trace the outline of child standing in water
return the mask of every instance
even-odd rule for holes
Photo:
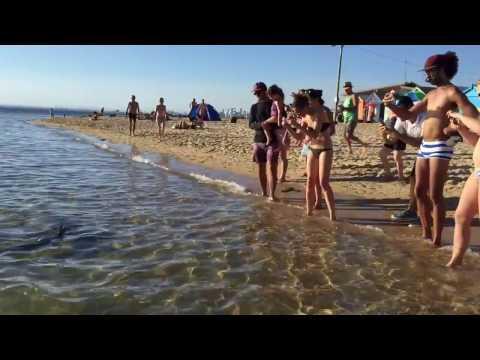
[[[286,116],[285,106],[284,101],[284,94],[281,88],[276,85],[272,85],[267,89],[267,94],[272,101],[271,118],[270,118],[262,123],[262,127],[264,131],[267,141],[266,146],[273,145],[274,143],[278,146],[282,145],[284,133],[280,131],[276,131],[281,129],[283,124],[283,120]]]
[[[449,267],[455,267],[461,265],[470,241],[471,231],[471,222],[475,216],[479,214],[480,202],[480,144],[479,140],[480,136],[480,119],[466,116],[448,111],[447,115],[451,120],[451,124],[460,134],[464,138],[466,143],[474,146],[473,156],[474,166],[474,170],[472,174],[465,183],[455,214],[455,223],[453,248],[451,260],[447,265]]]

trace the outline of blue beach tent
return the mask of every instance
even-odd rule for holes
[[[464,94],[466,95],[468,99],[477,109],[477,110],[480,109],[480,95],[478,89],[479,91],[479,85],[473,84],[472,86],[464,90]]]
[[[208,121],[220,121],[221,119],[219,114],[213,106],[209,104],[206,104],[208,117]],[[190,119],[195,118],[196,118],[200,107],[200,105],[197,105],[193,108],[192,108],[188,116]]]

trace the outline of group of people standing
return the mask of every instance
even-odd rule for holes
[[[287,106],[284,101],[284,93],[277,85],[273,85],[268,88],[264,82],[257,82],[252,91],[259,101],[252,106],[250,112],[249,127],[255,131],[252,160],[258,164],[258,175],[263,195],[271,201],[276,201],[275,195],[279,157],[282,161],[282,169],[280,181],[285,181],[288,164],[287,154],[291,141],[296,141],[298,145],[302,143],[308,147],[306,170],[307,174],[306,197],[306,212],[308,216],[312,215],[314,209],[320,209],[322,193],[325,197],[331,220],[336,220],[334,194],[329,182],[333,156],[332,142],[331,137],[335,130],[335,125],[331,116],[331,111],[325,107],[322,97],[322,90],[312,89],[299,91],[292,94],[293,102],[291,106]]]
[[[480,121],[478,111],[468,100],[461,90],[451,83],[458,70],[458,58],[453,51],[429,57],[423,69],[427,81],[436,87],[421,101],[415,104],[408,97],[398,96],[393,90],[385,95],[383,102],[396,118],[397,126],[382,122],[379,129],[385,141],[381,154],[382,162],[390,152],[398,153],[404,151],[407,144],[418,148],[416,162],[409,176],[410,190],[409,208],[399,214],[392,215],[395,220],[416,219],[418,212],[423,237],[431,241],[435,247],[441,246],[446,210],[443,195],[444,185],[447,179],[449,163],[454,154],[452,137],[460,135],[466,143],[475,147],[473,154],[475,170],[465,184],[455,215],[454,243],[452,257],[447,266],[453,267],[461,264],[470,240],[470,225],[474,217],[480,213]],[[291,142],[296,141],[297,145],[303,144],[306,157],[306,215],[312,215],[314,209],[319,209],[322,195],[325,199],[331,221],[336,219],[334,194],[330,184],[330,174],[333,160],[332,137],[335,132],[335,123],[331,116],[331,112],[324,104],[321,90],[314,89],[302,90],[292,94],[293,102],[290,107],[285,104],[283,91],[276,85],[268,87],[262,82],[257,82],[252,90],[258,101],[250,109],[249,127],[255,131],[253,143],[253,160],[258,164],[258,175],[263,195],[271,201],[275,200],[278,164],[281,156],[283,165],[281,180],[285,180],[286,169],[288,165],[287,154]],[[354,135],[356,123],[356,98],[350,82],[345,82],[345,99],[340,107],[345,125],[344,137],[350,153],[352,140],[365,147],[365,143]],[[397,162],[399,175],[403,178],[403,165]]]

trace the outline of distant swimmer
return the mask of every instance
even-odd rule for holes
[[[132,95],[126,111],[126,115],[128,116],[129,120],[129,124],[130,136],[135,136],[135,130],[137,117],[139,116],[140,112],[140,108],[138,102],[135,101],[136,98],[135,95]]]
[[[164,99],[163,97],[159,99],[160,103],[160,104],[156,106],[155,119],[156,122],[158,126],[158,133],[159,137],[163,136],[165,132],[165,126],[167,119],[167,112],[166,107],[164,104]]]

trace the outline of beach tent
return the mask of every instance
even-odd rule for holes
[[[213,106],[209,104],[206,104],[207,109],[208,121],[220,121],[221,119],[219,114]],[[199,110],[200,109],[200,105],[196,105],[190,112],[188,116],[190,118],[196,118]]]
[[[415,103],[422,101],[425,97],[426,95],[420,88],[416,87],[402,95],[405,95],[409,97]]]
[[[467,97],[470,102],[480,111],[480,103],[479,88],[480,84],[476,85],[475,84],[465,90],[464,89],[464,93]]]

